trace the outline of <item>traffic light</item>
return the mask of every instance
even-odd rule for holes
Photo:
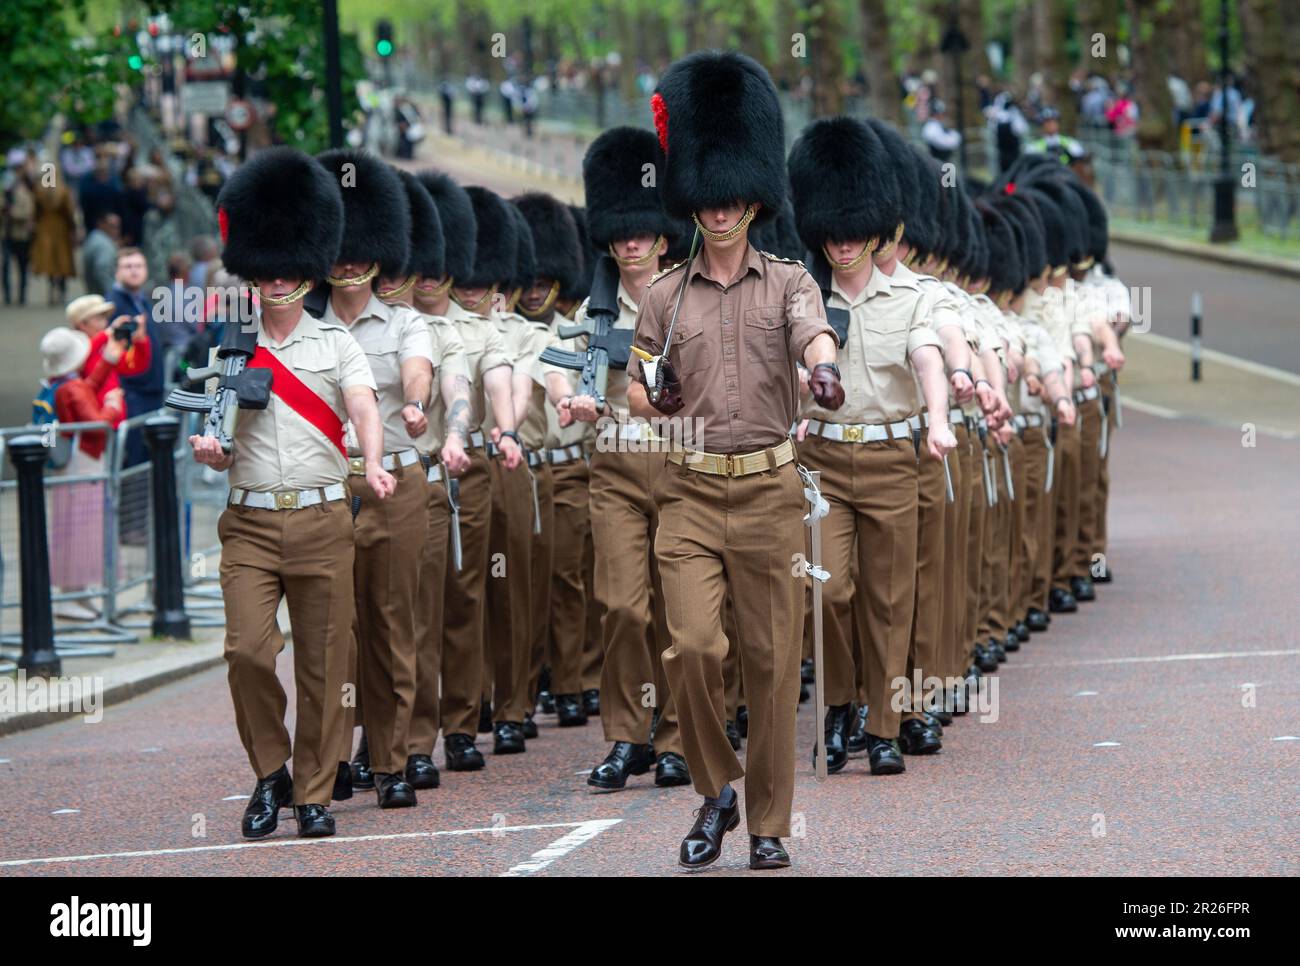
[[[390,57],[394,51],[393,36],[393,28],[391,22],[385,19],[376,21],[375,30],[376,39],[375,44],[376,53],[382,58]]]

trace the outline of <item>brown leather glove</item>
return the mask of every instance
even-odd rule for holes
[[[684,402],[681,392],[681,383],[668,359],[663,359],[659,366],[659,383],[661,390],[657,403],[651,393],[652,387],[646,381],[644,366],[639,368],[641,381],[647,391],[647,398],[653,408],[665,415],[671,415],[683,408]]]
[[[829,410],[836,410],[843,404],[845,397],[838,366],[833,363],[822,363],[815,366],[811,374],[809,382],[812,394],[818,405]]]

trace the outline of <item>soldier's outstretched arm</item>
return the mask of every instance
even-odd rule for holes
[[[383,444],[383,433],[375,391],[367,386],[352,386],[344,389],[344,401],[348,416],[354,427],[364,458],[367,482],[379,498],[384,499],[394,492],[396,485],[394,478],[382,468]]]

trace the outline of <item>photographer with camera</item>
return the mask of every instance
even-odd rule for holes
[[[113,303],[97,295],[85,295],[74,300],[67,306],[66,315],[69,327],[86,335],[90,339],[89,353],[81,371],[82,378],[89,379],[94,372],[101,358],[106,358],[106,350],[110,342],[114,344],[109,361],[111,367],[96,391],[96,401],[102,408],[109,393],[116,391],[120,394],[119,376],[133,376],[146,372],[152,363],[152,345],[146,332],[135,319],[127,315],[119,315],[108,323],[115,311]],[[117,426],[127,414],[127,408],[124,404],[117,409],[113,425]]]

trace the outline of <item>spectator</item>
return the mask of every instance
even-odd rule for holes
[[[466,89],[470,96],[473,109],[474,123],[480,127],[484,122],[484,110],[486,97],[490,87],[488,80],[475,72],[469,76],[465,82]]]
[[[215,239],[206,235],[200,235],[191,240],[190,249],[192,264],[190,275],[190,284],[196,288],[205,288],[215,272],[220,266],[219,250]]]
[[[1006,171],[1020,154],[1023,139],[1030,133],[1028,123],[1009,91],[1004,91],[995,96],[986,113],[993,130],[999,158],[999,171]]]
[[[93,148],[87,144],[83,132],[78,131],[75,135],[73,141],[61,149],[59,155],[63,176],[67,179],[69,184],[80,184],[81,180],[94,169],[95,161],[95,153]]]
[[[123,189],[113,168],[115,153],[109,145],[101,145],[96,152],[93,170],[81,179],[79,193],[84,225],[97,225],[101,214],[111,212],[121,215],[124,209]]]
[[[167,262],[174,251],[184,248],[176,215],[176,197],[170,188],[164,188],[157,194],[156,207],[145,215],[143,231],[145,238],[144,249],[148,265],[149,277],[155,287],[165,285],[169,279]]]
[[[141,328],[136,320],[126,315],[119,315],[110,326],[108,321],[115,309],[114,304],[97,295],[85,295],[73,300],[66,309],[66,317],[71,327],[90,338],[89,354],[81,370],[82,377],[87,379],[93,374],[109,340],[116,340],[124,350],[118,363],[103,382],[97,393],[97,400],[102,406],[109,392],[120,388],[120,376],[138,375],[146,371],[151,363],[152,346],[145,329]],[[119,417],[113,423],[115,427],[128,412],[124,402]]]
[[[148,368],[139,374],[121,379],[127,411],[135,415],[157,410],[162,406],[164,391],[164,342],[161,326],[152,316],[150,299],[144,290],[148,280],[147,264],[142,252],[135,247],[119,250],[115,284],[108,296],[117,314],[130,316],[148,336],[153,350]],[[129,434],[124,465],[129,466],[148,461],[147,451],[141,433],[137,429]]]
[[[941,100],[933,99],[929,106],[930,117],[922,127],[922,136],[932,156],[941,162],[946,162],[950,160],[954,151],[960,146],[963,134],[947,126],[946,117],[946,106]]]
[[[191,258],[185,251],[176,251],[168,258],[167,269],[170,310],[161,320],[164,339],[162,346],[167,349],[182,350],[199,331],[202,318],[204,295],[202,289],[193,284]]]
[[[77,227],[76,208],[72,195],[63,179],[57,178],[50,187],[33,185],[36,216],[32,243],[31,268],[35,274],[49,277],[49,305],[53,306],[65,301],[67,279],[75,275],[74,254]]]
[[[1129,137],[1136,129],[1138,114],[1137,104],[1130,98],[1126,84],[1111,102],[1106,111],[1106,119],[1111,128],[1118,137]]]
[[[1080,142],[1073,138],[1060,133],[1059,113],[1055,108],[1045,107],[1040,111],[1041,137],[1026,146],[1026,151],[1034,153],[1044,153],[1057,158],[1061,163],[1066,165],[1087,156],[1087,151]]]
[[[120,240],[121,228],[121,217],[116,213],[107,211],[102,213],[99,221],[86,237],[82,250],[83,273],[87,293],[102,295],[111,289],[115,280],[117,247]]]
[[[122,241],[125,245],[139,247],[143,244],[144,235],[143,228],[145,216],[151,207],[149,197],[147,179],[143,170],[137,166],[126,171],[123,200],[122,223]]]
[[[18,305],[26,305],[28,266],[35,226],[36,206],[30,171],[27,164],[27,153],[21,149],[9,157],[14,179],[3,194],[3,265],[2,263],[4,305],[12,304],[10,276],[10,260],[16,264],[18,287]]]
[[[50,543],[50,582],[62,594],[76,593],[103,582],[104,559],[103,534],[104,481],[71,483],[55,488],[52,501]],[[110,339],[89,377],[79,375],[90,351],[90,341],[84,333],[60,326],[47,333],[40,343],[47,385],[54,387],[54,409],[59,423],[119,422],[123,413],[123,396],[120,389],[106,392],[102,405],[96,396],[122,355],[122,344]],[[105,432],[83,432],[63,473],[69,476],[97,475],[104,471]],[[94,620],[101,615],[84,601],[58,601],[54,615],[66,619]]]

